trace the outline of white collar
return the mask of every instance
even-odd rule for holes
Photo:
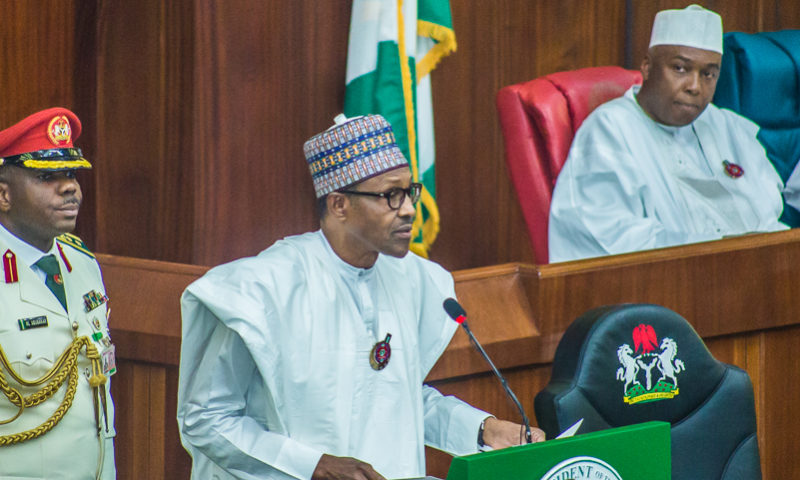
[[[362,268],[351,265],[343,260],[333,249],[322,230],[321,229],[317,231],[327,252],[332,260],[333,266],[339,271],[343,278],[353,280],[363,279],[371,277],[380,258],[380,253],[374,265],[368,268]]]
[[[55,253],[56,247],[56,242],[54,238],[50,249],[47,253],[42,251],[19,238],[6,229],[4,225],[0,224],[0,237],[21,263],[32,266],[45,255]]]

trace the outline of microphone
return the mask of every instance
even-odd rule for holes
[[[448,298],[443,302],[443,307],[447,314],[455,321],[462,326],[472,343],[482,356],[491,368],[495,375],[499,380],[507,396],[513,401],[520,413],[525,429],[526,443],[532,443],[532,437],[529,420],[522,406],[513,392],[508,385],[506,380],[494,364],[468,326],[466,320],[466,313],[462,306],[453,298]]]

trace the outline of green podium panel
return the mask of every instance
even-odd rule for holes
[[[584,434],[573,437],[514,447],[453,458],[446,480],[671,480],[670,424],[666,422],[648,422],[639,424]]]

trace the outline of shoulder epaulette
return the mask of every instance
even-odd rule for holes
[[[78,237],[69,233],[65,233],[55,238],[56,240],[77,250],[92,258],[95,258],[95,255],[91,252],[83,241]]]

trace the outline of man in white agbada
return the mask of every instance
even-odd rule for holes
[[[722,52],[722,23],[719,15],[696,5],[680,10],[664,10],[655,16],[649,51],[642,64],[643,85],[631,87],[624,96],[602,105],[589,115],[577,132],[567,160],[558,178],[551,204],[548,237],[550,263],[719,239],[727,236],[788,229],[778,219],[782,213],[781,180],[756,138],[758,126],[738,114],[710,105],[716,87]]]
[[[520,443],[521,425],[497,419],[422,383],[448,343],[457,325],[444,314],[443,299],[454,295],[453,277],[439,266],[408,252],[411,229],[421,185],[411,182],[411,172],[388,123],[380,115],[336,120],[339,124],[306,142],[305,149],[321,212],[321,230],[281,240],[257,256],[216,267],[188,287],[182,299],[183,332],[177,417],[183,443],[193,458],[192,479],[289,479],[373,479],[421,477],[425,475],[424,444],[458,454],[478,452],[479,431],[485,444],[495,449]],[[540,441],[545,435],[536,428],[533,436]]]

